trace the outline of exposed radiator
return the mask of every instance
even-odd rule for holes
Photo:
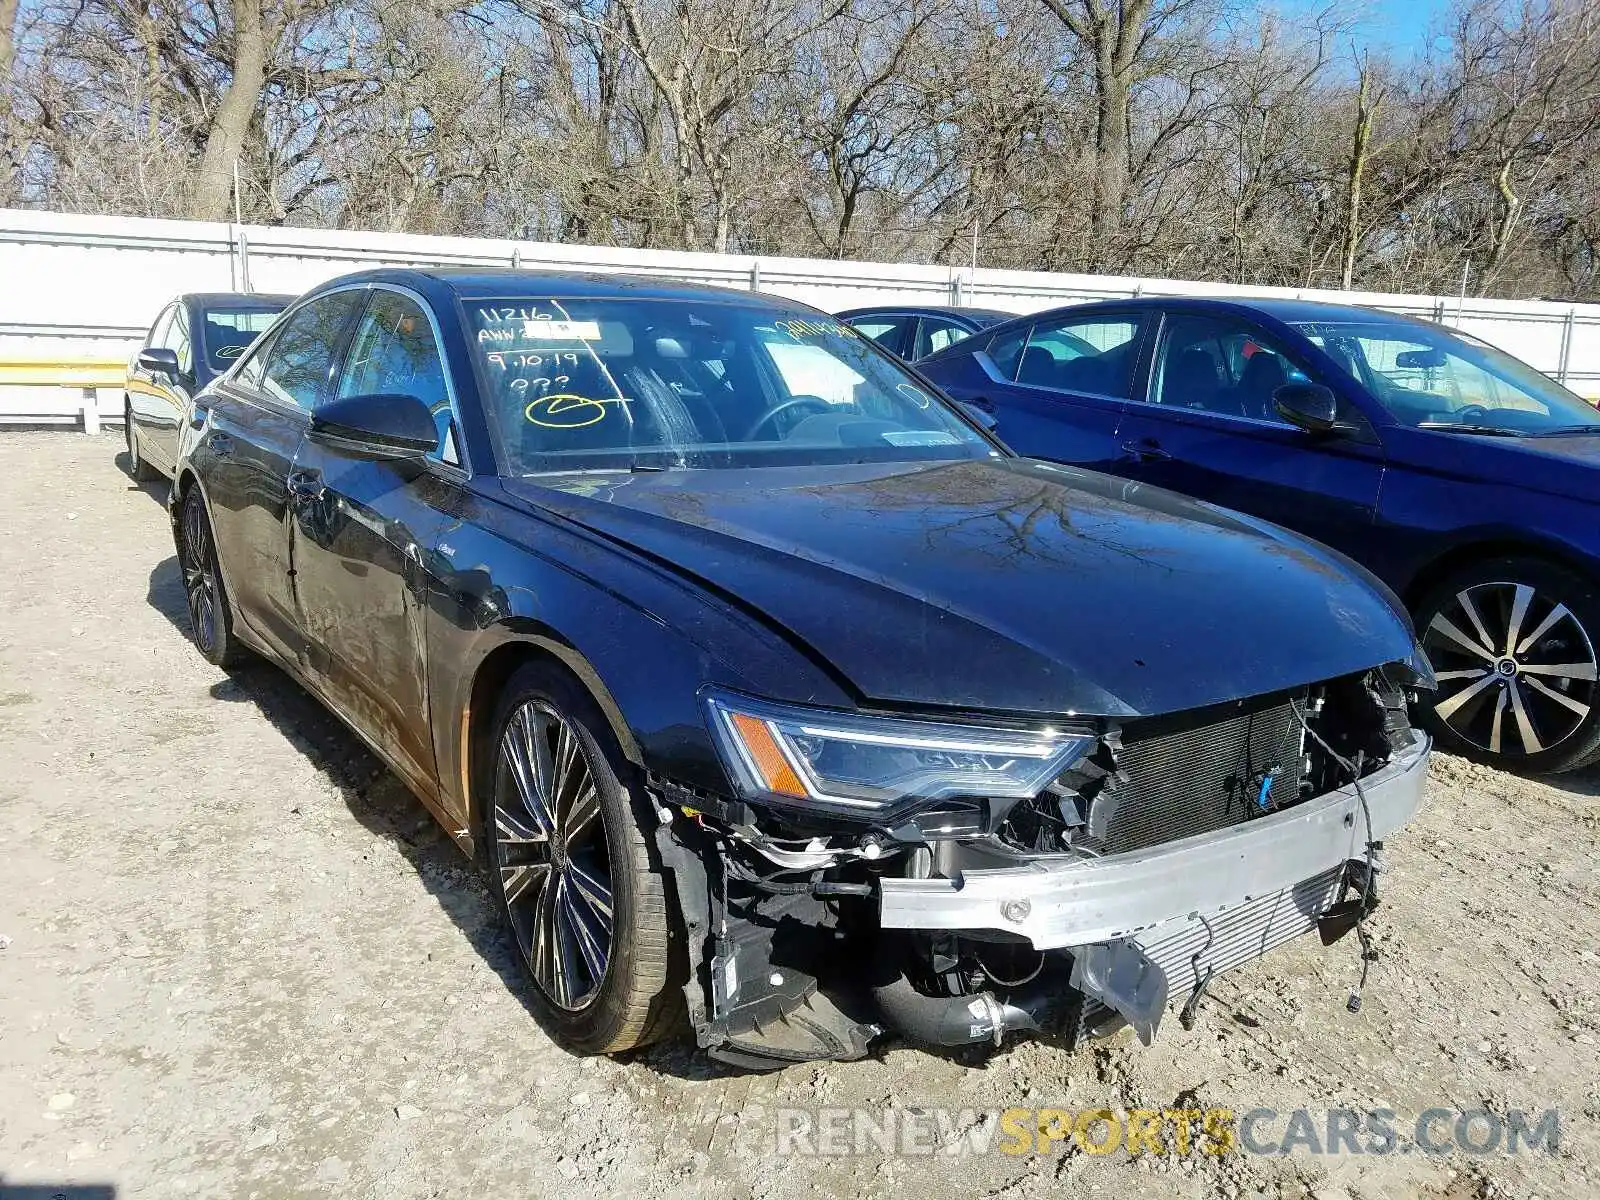
[[[1169,1004],[1181,1005],[1208,971],[1216,975],[1244,964],[1285,943],[1315,930],[1317,916],[1337,900],[1345,866],[1341,865],[1283,891],[1248,901],[1224,911],[1173,918],[1129,938],[1167,975]],[[1089,1000],[1084,1006],[1080,1029],[1089,1030],[1110,1015],[1105,1007]]]
[[[1129,779],[1095,801],[1108,811],[1098,838],[1102,854],[1114,854],[1147,847],[1230,826],[1298,801],[1302,765],[1302,728],[1288,699],[1258,709],[1199,725],[1143,736],[1130,728],[1117,759]],[[1274,772],[1265,810],[1258,804],[1263,776]]]

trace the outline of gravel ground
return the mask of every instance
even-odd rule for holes
[[[231,678],[203,663],[186,640],[181,590],[159,490],[130,485],[116,438],[14,431],[0,435],[0,1186],[0,1195],[243,1197],[525,1195],[550,1188],[571,1196],[985,1195],[1553,1198],[1600,1194],[1600,937],[1600,774],[1535,783],[1439,756],[1422,817],[1391,844],[1386,904],[1372,923],[1380,953],[1359,1015],[1345,1012],[1357,952],[1304,941],[1215,983],[1193,1032],[1170,1020],[1151,1050],[1119,1039],[1071,1052],[1045,1042],[1012,1042],[998,1054],[935,1055],[895,1045],[864,1061],[745,1076],[702,1061],[680,1042],[618,1061],[570,1058],[533,1021],[482,884],[413,798],[336,721],[276,671],[258,667]],[[1515,1155],[1347,1154],[1095,1155],[1067,1143],[1040,1154],[896,1152],[776,1154],[778,1131],[847,1107],[914,1129],[945,1111],[953,1124],[932,1142],[958,1149],[995,1132],[995,1112],[1011,1107],[1275,1109],[1265,1140],[1282,1139],[1290,1109],[1389,1108],[1403,1133],[1425,1109],[1560,1111],[1560,1148]],[[813,1150],[851,1150],[844,1136]]]

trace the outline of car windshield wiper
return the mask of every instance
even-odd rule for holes
[[[1417,423],[1416,429],[1447,431],[1475,435],[1519,438],[1526,436],[1523,432],[1500,427],[1477,424],[1430,421]]]
[[[1600,436],[1600,424],[1563,426],[1539,431],[1530,436],[1542,437],[1578,435]]]

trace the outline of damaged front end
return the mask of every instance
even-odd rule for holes
[[[650,784],[662,822],[656,837],[689,935],[688,1009],[700,1044],[718,1058],[759,1069],[802,1060],[859,1058],[886,1031],[929,1045],[999,1044],[1008,1030],[1047,1031],[1074,1040],[1130,1025],[1148,1045],[1169,1005],[1183,1000],[1183,1022],[1191,1024],[1212,978],[1314,928],[1329,942],[1356,928],[1368,955],[1362,919],[1376,902],[1382,839],[1416,812],[1429,745],[1407,720],[1408,690],[1419,682],[1407,665],[1394,664],[1289,692],[1120,725],[1082,720],[1035,728],[802,710],[720,693],[706,696],[707,714],[736,795],[711,795],[653,776]]]

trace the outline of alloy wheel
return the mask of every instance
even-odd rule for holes
[[[598,786],[584,746],[566,717],[541,700],[528,700],[514,711],[502,734],[496,783],[493,837],[494,864],[517,944],[541,991],[556,1007],[576,1012],[592,1004],[605,978],[615,944],[611,865]]]
[[[1597,665],[1594,645],[1580,621],[1565,604],[1525,583],[1487,582],[1466,587],[1442,603],[1423,632],[1423,644],[1440,685],[1433,704],[1436,716],[1470,745],[1494,754],[1529,756],[1552,750],[1570,738],[1588,718],[1595,700]]]
[[[202,502],[192,495],[185,501],[182,512],[182,541],[180,565],[183,577],[191,623],[196,643],[203,653],[209,654],[215,649],[218,606],[218,590],[209,523]]]

